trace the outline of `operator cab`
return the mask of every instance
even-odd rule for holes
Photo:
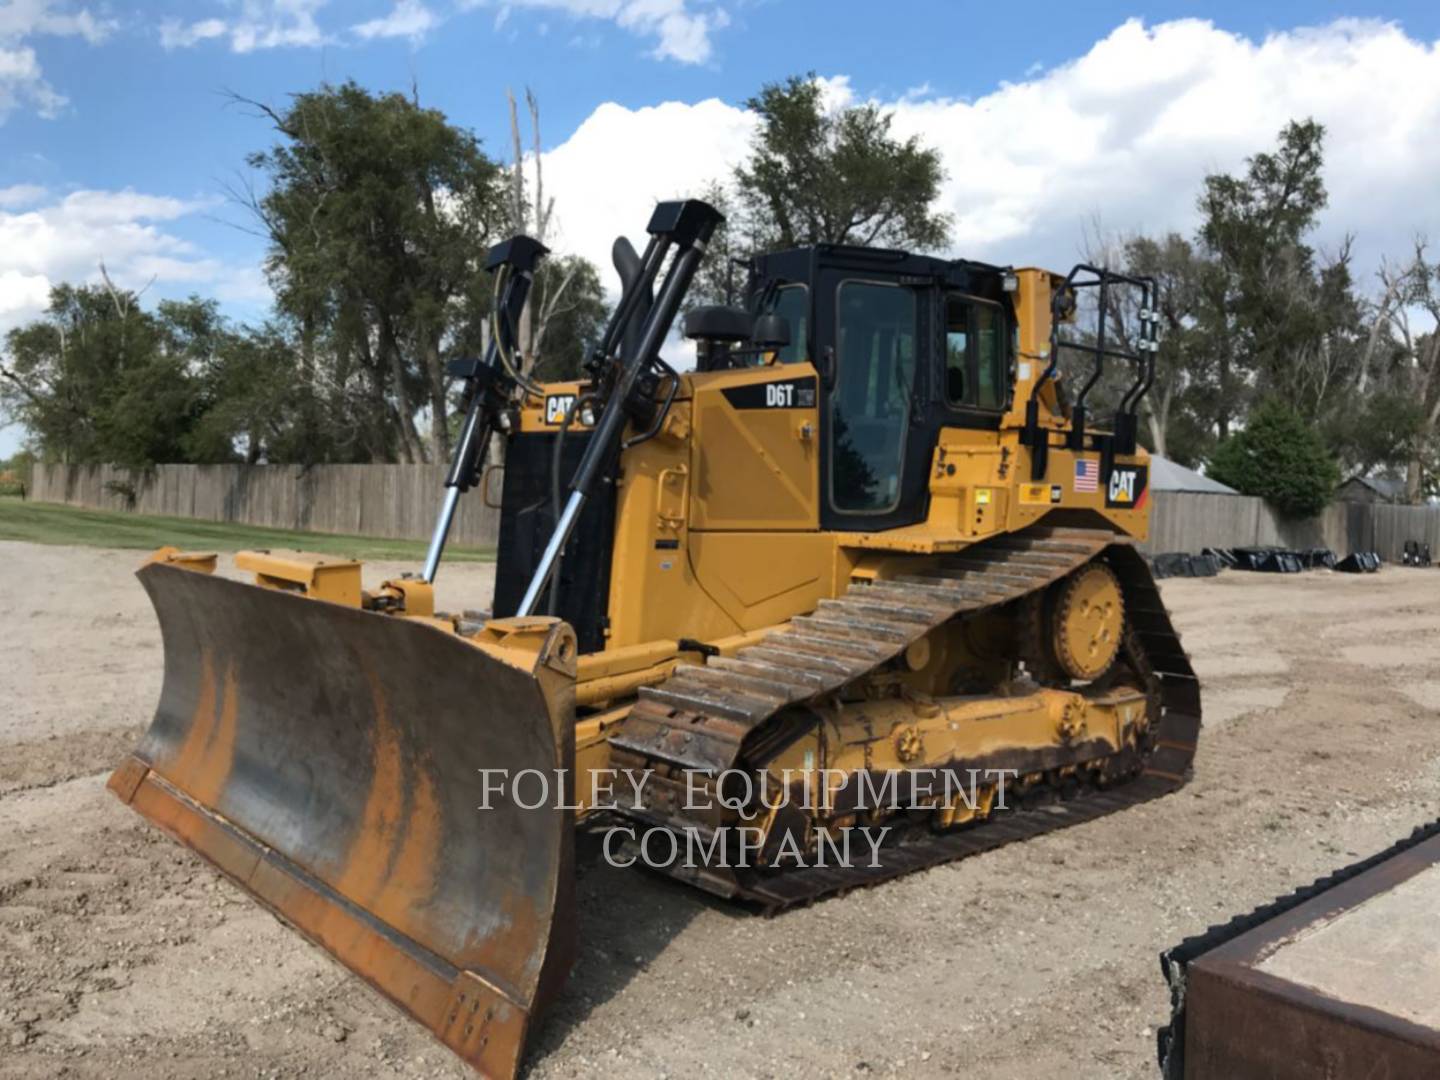
[[[822,245],[765,254],[750,262],[746,310],[727,308],[698,309],[685,318],[684,333],[696,340],[699,371],[773,363],[812,365],[818,376],[820,400],[821,528],[849,531],[877,531],[915,523],[926,518],[930,458],[942,426],[997,430],[1010,399],[1016,339],[1014,305],[1006,284],[1015,280],[1006,268],[962,260],[952,261],[883,249]],[[781,325],[788,331],[784,344],[777,344]]]

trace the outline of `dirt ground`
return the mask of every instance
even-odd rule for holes
[[[1387,844],[1440,812],[1440,572],[1387,568],[1375,576],[1226,574],[1215,580],[1168,580],[1163,589],[1204,683],[1205,727],[1194,783],[1177,795],[1102,820],[765,921],[642,873],[582,862],[579,879],[581,954],[562,1000],[541,1028],[528,1064],[531,1077],[703,1075],[757,1077],[847,1075],[1153,1077],[1155,1029],[1168,1015],[1156,954],[1183,937]],[[442,1047],[105,792],[103,781],[147,723],[160,687],[160,637],[134,577],[135,553],[1,543],[6,598],[0,634],[0,1077],[468,1076]],[[443,607],[485,606],[492,567],[453,566],[442,579]]]

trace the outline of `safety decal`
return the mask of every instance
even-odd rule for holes
[[[1061,485],[1055,484],[1050,485],[1042,484],[1023,484],[1020,490],[1020,503],[1027,505],[1048,505],[1057,504],[1062,500],[1063,490]]]

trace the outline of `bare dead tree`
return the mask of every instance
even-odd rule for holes
[[[98,267],[103,283],[120,319],[124,320],[129,314],[133,307],[154,284],[159,276],[154,274],[145,285],[135,293],[127,295],[124,291],[117,289],[112,280],[103,259],[98,261]]]
[[[127,342],[126,330],[128,325],[128,317],[134,305],[155,282],[158,276],[153,276],[139,292],[128,295],[114,285],[102,258],[97,265],[105,288],[115,309],[120,324],[119,343],[120,351],[124,353]]]
[[[1289,374],[1289,391],[1297,401],[1305,400],[1309,412],[1317,416],[1332,402],[1331,391],[1343,387],[1351,377],[1351,366],[1358,363],[1353,343],[1345,340],[1343,328],[1333,326],[1312,339],[1296,346]],[[1287,280],[1287,300],[1293,308],[1308,308],[1319,316],[1328,300],[1322,295],[1317,295],[1309,278],[1301,274]],[[1353,260],[1354,235],[1346,233],[1334,254],[1322,252],[1319,278],[1323,281],[1336,273],[1348,280],[1350,266]],[[1362,372],[1355,376],[1357,382],[1365,380],[1363,351],[1358,362]]]
[[[1389,338],[1385,332],[1392,322],[1396,305],[1400,302],[1405,288],[1406,274],[1390,266],[1387,260],[1383,258],[1377,275],[1382,283],[1382,294],[1371,306],[1370,326],[1360,360],[1356,386],[1357,394],[1364,395],[1369,387],[1376,354],[1382,342]]]
[[[1410,260],[1402,265],[1383,260],[1378,275],[1382,285],[1382,298],[1377,304],[1376,325],[1388,327],[1400,347],[1402,384],[1408,397],[1420,410],[1418,429],[1413,439],[1406,471],[1406,498],[1411,504],[1420,502],[1427,458],[1434,452],[1436,438],[1440,431],[1440,265],[1427,262],[1428,241],[1421,235],[1415,239]],[[1417,318],[1428,322],[1428,327],[1415,325]]]
[[[1413,290],[1411,300],[1428,316],[1429,330],[1422,336],[1418,335],[1411,349],[1414,399],[1422,405],[1422,424],[1417,446],[1407,469],[1407,502],[1416,503],[1420,501],[1426,450],[1432,447],[1440,424],[1440,288],[1440,265],[1430,265],[1425,261],[1426,243],[1422,237],[1415,241],[1415,256],[1412,270]]]
[[[531,148],[528,159],[534,180],[527,185],[526,170],[527,161],[515,93],[507,89],[514,164],[510,176],[510,214],[515,232],[525,232],[549,247],[554,210],[554,199],[545,195],[543,171],[543,145],[541,135],[539,102],[533,92],[527,88],[525,95],[531,131]],[[532,372],[542,357],[546,332],[556,320],[574,308],[566,298],[579,267],[572,263],[558,276],[541,269],[521,316],[517,334],[524,373]]]

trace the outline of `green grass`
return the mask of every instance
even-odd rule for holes
[[[427,542],[350,536],[117,512],[100,511],[0,497],[0,539],[52,544],[152,550],[168,544],[186,550],[229,551],[244,549],[298,549],[370,560],[424,561]],[[494,548],[468,548],[448,545],[445,558],[456,561],[493,561]]]

